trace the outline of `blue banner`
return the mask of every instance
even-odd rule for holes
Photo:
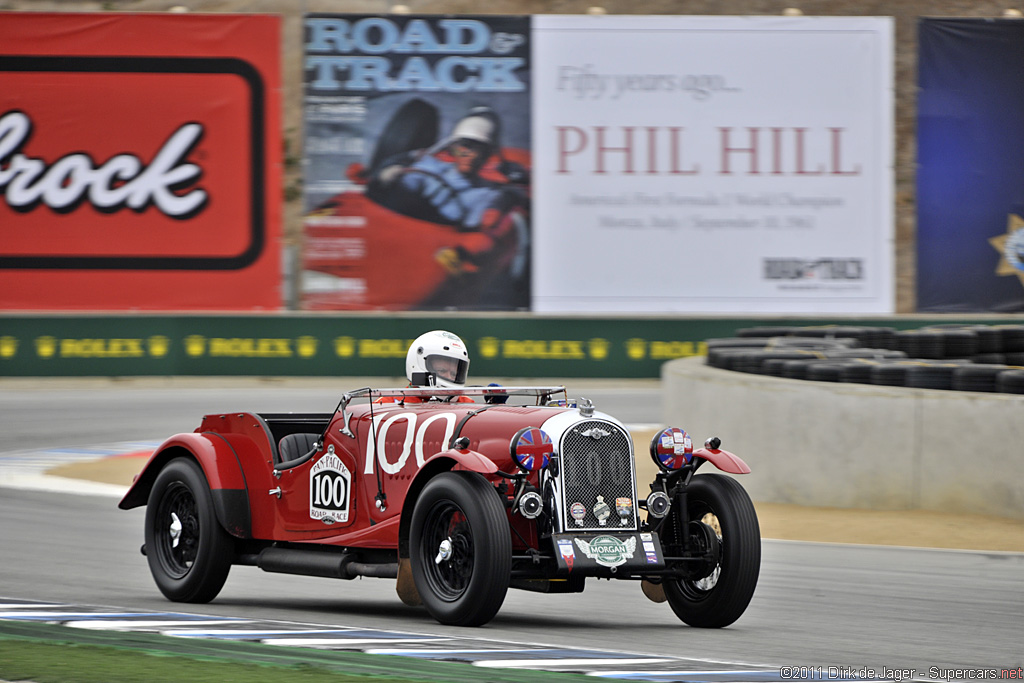
[[[1024,312],[1024,69],[1024,22],[1012,19],[922,19],[919,25],[918,169],[917,174],[917,310],[932,312]]]

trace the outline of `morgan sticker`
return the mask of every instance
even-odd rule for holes
[[[592,559],[602,566],[613,568],[625,564],[627,560],[632,559],[636,548],[636,537],[629,537],[623,541],[611,536],[597,536],[589,542],[579,538],[574,539],[577,546],[588,558]]]
[[[329,452],[313,465],[310,471],[310,517],[328,524],[347,522],[349,517],[351,485],[352,478],[350,472],[338,456]]]

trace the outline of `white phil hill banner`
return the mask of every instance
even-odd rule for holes
[[[893,309],[893,22],[888,18],[614,16],[533,16],[534,257],[532,308],[537,312],[710,313],[891,313]]]

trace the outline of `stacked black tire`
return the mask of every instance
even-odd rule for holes
[[[908,330],[871,326],[766,326],[740,329],[736,337],[707,340],[707,364],[718,368],[797,379],[936,389],[1024,394],[1024,325],[974,325],[940,325]]]

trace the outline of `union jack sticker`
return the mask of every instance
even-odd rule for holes
[[[539,428],[529,427],[519,431],[512,441],[512,457],[523,470],[528,471],[542,469],[548,465],[552,454],[554,450],[553,443],[549,435]]]
[[[691,437],[682,429],[672,427],[664,430],[655,437],[652,452],[663,467],[670,470],[678,469],[689,463],[692,458],[693,449]]]

